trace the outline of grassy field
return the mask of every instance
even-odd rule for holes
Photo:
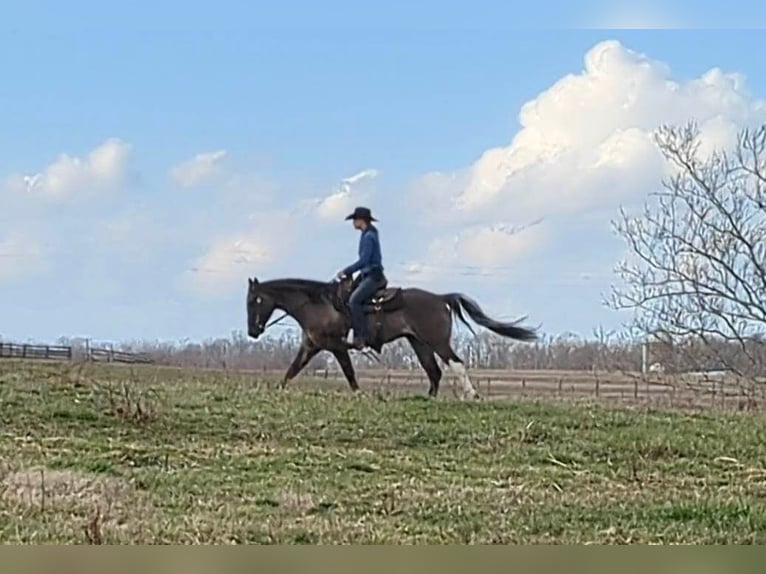
[[[37,364],[1,362],[0,373],[0,542],[14,543],[766,543],[766,426],[763,415],[662,411],[523,400],[462,403],[447,397],[433,402],[403,390],[388,392],[382,387],[354,397],[339,382],[302,380],[285,392],[272,389],[268,379],[206,371]]]

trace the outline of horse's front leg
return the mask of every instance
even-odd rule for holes
[[[290,380],[294,378],[318,353],[320,349],[309,342],[308,340],[304,339],[296,356],[284,376],[281,386],[283,389]]]
[[[349,384],[352,391],[358,391],[359,387],[357,381],[354,368],[347,349],[343,348],[344,349],[332,350],[333,354],[340,366]]]

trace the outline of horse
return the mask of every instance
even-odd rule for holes
[[[501,322],[488,317],[474,300],[462,293],[438,294],[417,288],[383,287],[373,297],[365,310],[369,328],[369,347],[380,354],[384,345],[402,338],[407,339],[429,379],[429,396],[436,398],[443,373],[436,359],[437,356],[457,375],[462,384],[463,398],[479,398],[462,361],[451,347],[452,319],[457,318],[473,332],[465,317],[465,313],[476,323],[503,337],[527,342],[537,340],[536,330],[519,325],[525,318],[512,322]],[[348,299],[353,288],[352,279],[327,282],[299,279],[278,279],[261,282],[250,277],[246,301],[248,333],[255,341],[264,333],[275,310],[280,310],[297,322],[302,330],[302,341],[297,354],[285,374],[280,386],[285,387],[320,351],[328,351],[334,355],[352,391],[359,389],[346,338],[350,329],[350,315],[348,309]]]

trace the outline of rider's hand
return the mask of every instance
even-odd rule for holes
[[[336,279],[339,281],[341,281],[345,279],[346,277],[345,273],[343,271],[339,271],[336,275]]]

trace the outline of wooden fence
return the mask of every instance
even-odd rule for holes
[[[0,358],[15,358],[36,359],[59,360],[71,360],[73,355],[72,347],[68,346],[35,345],[27,344],[20,344],[0,342]]]
[[[76,354],[72,346],[64,346],[21,344],[4,342],[0,342],[0,358],[56,360],[63,360],[70,361],[74,359]],[[82,354],[83,359],[94,362],[109,362],[133,364],[148,364],[153,362],[151,358],[145,354],[120,351],[109,348],[97,348],[87,347]]]
[[[113,362],[133,364],[147,364],[152,363],[151,358],[146,355],[138,353],[133,353],[115,350],[111,348],[89,348],[88,353],[90,361],[97,362]]]

